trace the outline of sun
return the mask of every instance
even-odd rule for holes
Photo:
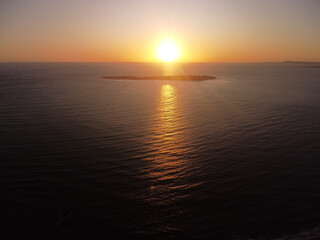
[[[158,46],[156,54],[157,54],[157,58],[162,61],[169,62],[173,62],[177,60],[179,58],[180,54],[179,49],[175,43],[169,40],[165,40]]]

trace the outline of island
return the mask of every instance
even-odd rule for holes
[[[197,81],[212,80],[217,78],[215,76],[205,75],[163,75],[161,76],[105,76],[101,77],[104,79],[121,80],[166,80],[185,81]]]
[[[283,61],[282,63],[297,64],[320,64],[320,62],[312,61],[294,61],[286,60],[288,61]]]
[[[314,68],[320,68],[320,62],[312,61],[314,62],[306,61],[294,61],[286,60],[288,61],[276,62],[265,62],[263,63],[272,64],[287,64],[298,65],[299,67]]]

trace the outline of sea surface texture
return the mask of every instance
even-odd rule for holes
[[[313,239],[320,236],[320,127],[320,69],[303,64],[249,63],[207,63],[171,65],[146,63],[0,63],[0,239],[233,239]],[[154,80],[113,80],[101,79],[105,75],[157,76],[171,73],[178,75],[213,75],[218,79],[199,82]]]

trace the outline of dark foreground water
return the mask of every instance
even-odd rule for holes
[[[199,82],[102,80],[101,75],[158,75],[171,70],[169,66],[146,64],[75,63],[9,64],[1,63],[0,69],[0,239],[121,239],[235,239],[312,239],[320,235],[320,129],[320,69],[296,64],[184,64],[173,68],[180,74],[204,74],[218,76],[217,80]]]

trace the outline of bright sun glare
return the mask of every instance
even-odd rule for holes
[[[172,62],[176,61],[179,57],[180,54],[177,46],[174,42],[167,40],[165,41],[164,41],[158,46],[157,51],[157,55],[158,59],[159,59],[166,62]]]

